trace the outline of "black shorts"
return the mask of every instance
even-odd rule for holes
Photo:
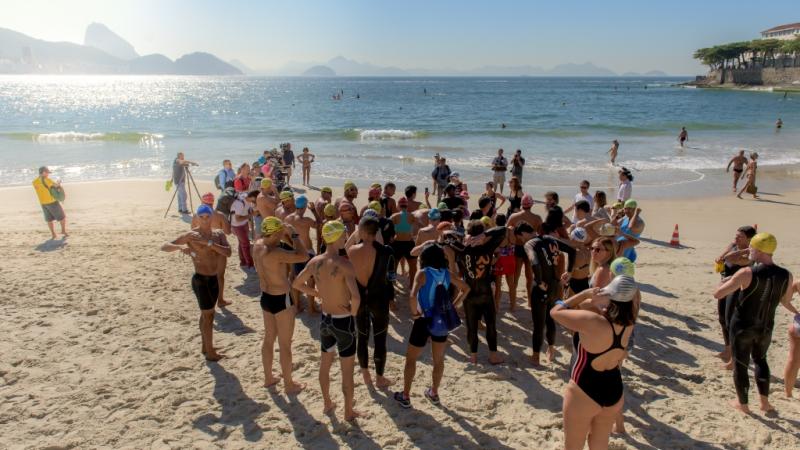
[[[408,260],[415,260],[417,257],[412,257],[410,252],[415,246],[413,241],[393,241],[390,246],[393,250],[395,259],[395,261],[399,261],[400,259],[404,258]]]
[[[310,251],[309,250],[308,255],[309,259],[303,262],[299,263],[294,263],[293,266],[293,270],[295,275],[297,275],[304,270],[311,258],[315,257],[315,256],[314,252]]]
[[[293,304],[291,297],[288,293],[276,295],[269,294],[262,292],[260,300],[261,309],[266,312],[276,314],[292,306]]]
[[[442,343],[447,342],[447,336],[433,336],[429,333],[428,326],[430,319],[422,317],[414,320],[409,339],[409,344],[416,347],[425,347],[429,337],[433,342]]]
[[[515,245],[514,247],[514,251],[515,257],[520,258],[527,260],[528,257],[526,252],[525,251],[524,245]]]
[[[573,294],[579,293],[589,288],[589,278],[580,279],[576,279],[570,278],[569,283],[569,287]]]
[[[195,294],[200,310],[212,310],[215,308],[219,292],[219,287],[217,275],[203,275],[195,273],[192,278],[191,282],[192,288]]]
[[[65,214],[62,207],[58,201],[53,203],[41,205],[43,212],[45,221],[48,222],[56,221],[60,221],[65,219]]]
[[[355,317],[351,316],[339,317],[334,317],[328,314],[323,313],[321,317],[320,328],[321,352],[331,352],[336,348],[340,357],[350,357],[355,355],[357,347],[357,334],[355,324]]]

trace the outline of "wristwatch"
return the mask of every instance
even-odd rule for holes
[[[212,246],[214,242],[212,241],[214,240],[209,239],[207,243],[207,246],[210,247]]]

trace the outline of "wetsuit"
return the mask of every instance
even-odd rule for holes
[[[622,232],[638,238],[640,237],[641,233],[634,233],[631,228],[633,224],[630,223],[630,217],[625,216],[622,221],[620,225],[620,229]],[[637,254],[634,247],[630,247],[623,252],[623,256],[627,258],[632,262],[635,262],[637,258]],[[627,239],[624,237],[619,237],[616,241],[622,242]]]
[[[387,350],[386,346],[389,318],[389,302],[394,299],[394,290],[392,284],[394,276],[394,260],[392,250],[386,246],[373,241],[373,247],[376,252],[373,269],[366,286],[357,283],[361,300],[358,313],[356,317],[356,326],[358,331],[357,354],[359,365],[362,369],[368,369],[368,347],[370,332],[371,330],[375,347],[373,357],[377,375],[382,376],[384,372]]]
[[[381,234],[383,241],[384,245],[389,245],[396,234],[393,222],[385,217],[381,217],[378,219],[379,223],[379,230]]]
[[[546,338],[549,345],[554,345],[556,330],[555,323],[548,313],[557,300],[561,298],[562,290],[560,279],[557,269],[560,252],[565,252],[568,256],[567,274],[572,272],[575,258],[575,250],[570,246],[548,235],[533,238],[525,244],[526,253],[530,256],[534,279],[530,295],[533,321],[532,348],[535,353],[539,353],[543,344],[546,329]],[[546,290],[539,287],[541,283],[546,283]]]
[[[771,340],[776,309],[789,286],[789,272],[779,266],[756,263],[752,268],[752,281],[748,287],[740,291],[736,300],[729,331],[734,364],[733,375],[738,398],[740,404],[747,404],[749,387],[748,368],[751,356],[754,362],[756,383],[760,395],[767,396],[769,392],[770,372],[767,360],[767,353]]]
[[[626,350],[622,343],[622,337],[627,327],[623,327],[619,334],[614,332],[613,323],[608,319],[613,336],[613,341],[610,347],[601,353],[588,353],[581,344],[578,332],[573,336],[577,354],[573,365],[570,379],[595,402],[602,407],[609,407],[615,405],[621,398],[623,394],[623,386],[619,365],[607,371],[598,371],[592,367],[592,362],[599,357],[615,349]]]
[[[725,345],[730,345],[729,327],[734,308],[734,304],[739,295],[738,291],[728,295],[726,298],[718,300],[718,320],[721,326]],[[724,268],[721,274],[722,278],[726,278],[734,275],[739,270],[746,266],[741,266],[729,263],[726,261],[724,264]],[[729,248],[729,251],[738,250],[737,246],[733,245]]]
[[[480,199],[487,198],[490,200],[491,207],[490,208],[485,215],[489,217],[494,217],[496,209],[496,194],[493,194],[490,196],[483,194]]]
[[[471,353],[477,353],[478,345],[478,329],[479,323],[482,317],[486,327],[486,338],[489,350],[493,352],[497,351],[496,313],[494,304],[492,259],[495,251],[504,240],[507,232],[505,227],[495,227],[484,232],[489,238],[483,244],[475,246],[465,246],[461,248],[456,248],[457,260],[465,281],[470,286],[470,291],[464,302],[464,308],[467,326],[467,338]]]
[[[448,209],[452,211],[461,208],[465,208],[465,202],[463,198],[459,197],[446,197],[441,200],[447,205]]]

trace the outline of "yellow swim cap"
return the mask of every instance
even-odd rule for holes
[[[774,253],[777,247],[777,241],[774,235],[767,233],[757,233],[751,240],[749,246],[764,253],[771,255]]]
[[[382,206],[379,201],[373,201],[369,203],[368,208],[380,214],[382,210]]]
[[[483,224],[485,229],[493,228],[494,227],[494,223],[492,219],[491,218],[487,216],[483,216],[480,220]]]
[[[321,193],[332,193],[332,188],[328,187],[323,187],[320,189]]]
[[[279,195],[280,200],[284,200],[291,199],[294,197],[293,193],[290,191],[282,191]]]
[[[324,207],[324,215],[329,218],[335,218],[337,213],[337,210],[335,206],[331,202]]]
[[[272,216],[268,216],[262,221],[261,230],[262,234],[268,236],[278,232],[282,231],[284,226],[282,222],[279,218]]]
[[[324,241],[328,244],[332,244],[339,240],[344,233],[346,229],[343,223],[336,220],[325,222],[322,228],[322,234]]]
[[[346,191],[352,188],[354,188],[356,187],[354,183],[351,181],[346,181],[344,184],[344,190]]]
[[[272,180],[269,178],[265,178],[267,177],[263,178],[262,179],[260,185],[262,189],[268,189],[272,187]]]
[[[370,187],[370,189],[381,189],[381,184],[379,183],[373,183]]]

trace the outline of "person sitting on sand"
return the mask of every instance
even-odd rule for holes
[[[326,247],[325,252],[313,258],[302,272],[294,280],[293,287],[310,297],[320,298],[322,312],[319,332],[321,347],[319,378],[324,404],[323,413],[328,414],[333,413],[336,406],[330,397],[330,370],[335,358],[334,351],[338,351],[341,367],[342,390],[344,397],[345,421],[352,421],[364,415],[354,409],[354,368],[357,343],[356,318],[361,302],[353,264],[345,257],[338,254],[343,249],[346,238],[345,227],[341,222],[333,220],[326,223],[323,227],[322,232]],[[316,288],[312,287],[308,282],[313,276]]]
[[[683,148],[686,141],[688,141],[688,133],[685,127],[682,127],[681,131],[679,134],[678,138],[680,145],[681,148]]]
[[[633,301],[636,294],[636,284],[631,276],[616,276],[608,286],[585,291],[555,305],[550,312],[552,319],[566,328],[575,332],[577,355],[572,367],[570,380],[564,388],[563,415],[564,449],[582,449],[589,439],[589,448],[607,448],[612,427],[623,406],[623,386],[620,365],[626,355],[626,349],[633,332],[635,321],[635,307]],[[590,298],[598,303],[602,300],[609,302],[599,313],[591,309],[579,309],[579,304]]]
[[[301,162],[302,168],[302,177],[304,186],[308,186],[310,182],[310,178],[311,164],[315,162],[315,155],[309,152],[309,148],[304,147],[301,154],[297,157],[297,161]]]
[[[63,189],[60,184],[55,182],[49,178],[50,172],[49,167],[43,166],[39,168],[39,175],[32,183],[44,214],[44,218],[51,233],[51,239],[55,240],[57,238],[54,223],[59,222],[61,228],[61,232],[64,237],[68,236],[66,229],[66,217],[63,209],[57,198],[53,196],[53,190],[60,190],[61,195],[63,195]]]
[[[503,358],[498,354],[497,345],[496,314],[492,283],[494,279],[492,265],[493,254],[507,236],[505,227],[495,227],[488,229],[481,220],[471,220],[467,226],[467,236],[464,241],[463,247],[455,248],[459,267],[465,281],[470,288],[469,294],[464,300],[464,306],[467,328],[467,339],[469,347],[469,359],[472,364],[477,364],[478,338],[478,329],[481,319],[485,323],[486,331],[486,339],[489,349],[489,363],[494,364],[503,363]]]
[[[218,270],[217,274],[219,286],[219,293],[217,302],[217,306],[222,308],[231,304],[231,302],[224,300],[224,289],[225,275],[227,264],[227,257],[218,254]],[[219,211],[213,210],[211,225],[212,230],[222,230],[226,236],[231,234],[231,226],[226,215]],[[202,204],[207,205],[212,208],[214,204],[214,196],[210,191],[201,197]],[[194,229],[199,227],[201,220],[199,216],[195,215],[192,217],[191,228]]]
[[[272,372],[276,337],[280,348],[280,363],[286,394],[297,394],[306,386],[292,380],[292,352],[291,347],[296,313],[290,293],[290,286],[286,275],[289,265],[308,261],[307,247],[292,225],[285,224],[275,216],[264,217],[261,233],[262,238],[255,242],[253,254],[261,290],[260,303],[265,330],[261,350],[264,375],[264,387],[271,387],[280,381]],[[291,247],[287,247],[283,241],[291,242]]]
[[[558,235],[556,225],[551,221],[545,221],[541,227],[542,234],[528,241],[523,247],[532,266],[532,288],[529,294],[533,321],[532,338],[532,350],[531,361],[534,366],[540,366],[540,352],[546,338],[548,345],[548,358],[551,363],[555,360],[555,339],[556,331],[555,324],[548,313],[555,303],[562,298],[563,290],[561,277],[558,273],[559,260],[563,251],[568,256],[567,274],[572,273],[575,259],[575,251],[572,247],[557,239]]]
[[[416,363],[428,341],[432,342],[432,357],[433,361],[432,384],[424,393],[425,397],[434,404],[439,404],[440,399],[438,390],[443,376],[445,355],[447,347],[448,336],[433,336],[428,329],[432,318],[426,314],[432,307],[430,300],[439,284],[437,280],[447,289],[454,307],[458,307],[470,292],[470,287],[455,274],[448,269],[448,262],[441,244],[427,243],[420,254],[421,269],[415,276],[409,297],[409,308],[413,322],[406,351],[403,381],[403,391],[394,393],[393,398],[404,408],[411,408],[410,394],[412,385],[416,372]]]
[[[784,384],[785,394],[787,398],[792,398],[792,393],[800,368],[800,315],[795,315],[789,326],[788,336],[789,344],[788,356],[784,371]],[[792,287],[792,294],[796,293],[800,293],[800,281],[796,281]]]
[[[347,255],[353,266],[361,300],[360,308],[356,317],[356,323],[358,332],[357,347],[358,362],[366,385],[372,387],[372,380],[369,369],[368,346],[370,334],[373,336],[374,348],[373,358],[377,377],[376,384],[379,389],[391,386],[392,381],[384,376],[387,351],[386,343],[388,334],[390,302],[394,300],[394,257],[391,248],[375,241],[380,227],[376,213],[374,217],[365,215],[359,223],[358,232],[361,242],[348,248]]]
[[[745,413],[750,413],[748,405],[749,378],[748,367],[752,356],[755,368],[754,373],[760,398],[761,411],[768,412],[774,409],[768,400],[770,379],[770,371],[767,360],[767,352],[771,342],[776,310],[779,303],[796,316],[798,312],[791,303],[793,277],[789,271],[776,265],[773,260],[773,255],[777,247],[777,239],[769,233],[758,233],[751,239],[749,259],[754,262],[753,266],[741,269],[732,276],[723,280],[712,295],[718,300],[738,291],[738,295],[729,326],[730,330],[734,383],[738,399],[732,402],[733,407]]]
[[[756,183],[757,165],[758,153],[754,152],[750,154],[751,161],[747,165],[747,180],[745,186],[738,192],[737,197],[741,199],[741,194],[746,191],[748,193],[752,195],[755,200],[761,198],[757,195],[758,189]]]
[[[738,182],[742,175],[744,168],[744,166],[747,162],[747,158],[744,150],[740,150],[738,154],[732,158],[727,165],[726,172],[730,172],[731,166],[733,166],[733,192],[736,193],[738,189]]]
[[[610,164],[615,167],[615,161],[618,155],[619,143],[620,142],[616,139],[612,141],[612,145],[611,147],[607,152],[610,156]]]
[[[222,230],[212,230],[213,209],[205,204],[198,207],[196,214],[199,218],[197,228],[183,234],[171,242],[162,244],[161,250],[167,252],[181,251],[183,254],[191,256],[195,271],[191,281],[191,285],[201,311],[199,325],[202,343],[202,352],[207,361],[217,361],[225,356],[217,353],[213,345],[213,325],[216,305],[219,295],[218,270],[219,256],[230,257],[232,253],[229,245]]]
[[[721,277],[724,279],[732,276],[741,269],[750,265],[749,252],[750,240],[756,234],[756,230],[751,226],[742,226],[737,229],[733,241],[727,245],[720,256],[715,260],[716,264],[721,265]],[[723,299],[718,300],[718,320],[720,324],[723,336],[724,344],[724,351],[716,355],[726,363],[725,369],[731,370],[733,367],[733,362],[731,356],[729,325],[738,293],[734,292]]]

